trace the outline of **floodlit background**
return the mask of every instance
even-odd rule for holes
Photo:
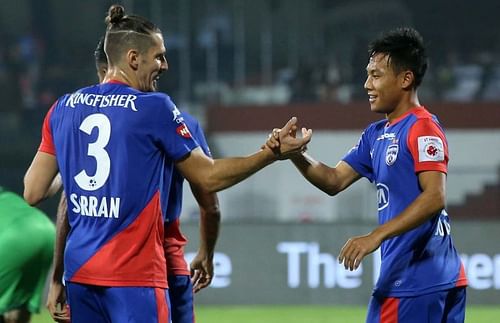
[[[161,28],[165,37],[169,70],[160,81],[160,90],[169,94],[180,108],[197,116],[205,129],[214,157],[245,155],[257,150],[273,127],[280,127],[294,114],[302,124],[315,130],[309,150],[312,155],[332,166],[355,144],[363,128],[383,116],[371,114],[363,88],[368,42],[380,32],[399,26],[413,26],[421,32],[428,46],[430,67],[419,92],[421,103],[437,114],[446,129],[450,146],[450,164],[448,178],[448,206],[455,242],[463,258],[470,281],[470,304],[500,304],[500,60],[499,5],[497,1],[460,1],[258,0],[130,0],[121,2],[128,12],[146,16]],[[276,163],[244,182],[219,194],[224,220],[216,257],[216,276],[213,286],[198,297],[199,304],[284,304],[365,305],[377,273],[377,258],[369,256],[357,272],[348,273],[336,264],[335,257],[348,237],[369,232],[376,222],[376,191],[367,181],[363,179],[337,197],[329,197],[306,182],[288,161]],[[45,113],[58,96],[97,81],[92,52],[105,27],[103,20],[112,1],[1,0],[0,8],[0,184],[18,193],[22,193],[22,178],[40,141],[40,128]],[[196,251],[198,208],[186,188],[186,198],[182,217],[185,231],[191,241],[187,252]],[[54,219],[57,198],[43,203],[40,207]]]

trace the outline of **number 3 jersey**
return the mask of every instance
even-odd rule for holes
[[[125,84],[113,82],[88,87],[60,98],[49,111],[43,124],[42,141],[39,150],[56,156],[68,202],[68,215],[70,230],[67,238],[64,260],[66,281],[105,286],[139,286],[167,288],[166,269],[163,245],[165,212],[162,208],[161,196],[168,196],[171,181],[165,180],[172,175],[174,163],[199,145],[191,136],[180,112],[167,95],[155,92],[140,92]]]
[[[384,224],[400,214],[422,193],[418,179],[418,173],[426,171],[436,171],[447,173],[448,149],[446,138],[436,118],[423,107],[416,107],[391,123],[384,120],[371,124],[363,133],[358,144],[343,158],[357,173],[375,183],[377,190],[379,224]],[[374,289],[374,296],[397,297],[410,297],[466,285],[467,283],[461,261],[454,246],[450,233],[450,224],[447,212],[443,209],[419,226],[405,233],[384,241],[381,246],[381,265],[379,278]]]

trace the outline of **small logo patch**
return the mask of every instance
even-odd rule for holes
[[[430,161],[444,161],[444,147],[442,139],[440,137],[432,136],[423,136],[418,138],[418,142],[419,162]]]
[[[386,208],[389,204],[389,189],[387,185],[380,183],[376,184],[377,190],[378,210],[379,211],[380,211]]]
[[[185,138],[192,138],[190,133],[189,130],[185,124],[182,124],[176,128],[176,130],[177,134],[178,134]]]
[[[390,145],[389,145],[386,151],[386,156],[385,160],[387,165],[389,166],[393,165],[397,158],[399,147],[397,144],[392,144]]]
[[[174,105],[173,108],[172,112],[173,114],[173,121],[175,121],[181,114],[178,108]]]

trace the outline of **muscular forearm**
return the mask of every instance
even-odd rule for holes
[[[315,160],[310,156],[304,153],[294,156],[291,160],[304,177],[312,184],[324,192],[332,196],[337,194],[345,188],[342,184],[340,177],[338,176],[336,168],[332,168],[322,163]]]
[[[191,152],[190,156],[176,163],[176,167],[180,170],[183,176],[192,184],[203,189],[205,192],[212,193],[222,190],[240,182],[277,159],[270,149],[263,149],[247,157],[236,157],[220,159],[212,159],[208,157],[198,148]]]
[[[220,219],[220,212],[217,194],[208,192],[201,187],[190,183],[191,190],[199,206],[200,212],[200,240],[199,253],[203,254],[203,256],[212,259],[219,233]]]
[[[64,270],[64,252],[66,241],[67,236],[69,231],[69,225],[67,213],[67,203],[66,196],[63,190],[60,200],[57,212],[56,225],[56,238],[54,250],[53,261],[53,273],[52,280],[54,281],[61,282]]]
[[[219,233],[220,221],[220,216],[219,207],[214,208],[210,210],[200,209],[200,238],[199,253],[204,254],[206,258],[212,259],[213,257],[215,248]]]

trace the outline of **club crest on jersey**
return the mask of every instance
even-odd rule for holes
[[[187,127],[184,123],[180,125],[176,128],[177,135],[178,134],[184,138],[192,138],[188,128]]]
[[[418,142],[419,162],[430,161],[444,161],[444,147],[442,139],[440,137],[432,136],[423,136],[418,138]]]
[[[397,158],[399,148],[398,144],[392,144],[390,145],[389,145],[386,151],[386,154],[385,161],[388,166],[390,166],[394,164]]]

